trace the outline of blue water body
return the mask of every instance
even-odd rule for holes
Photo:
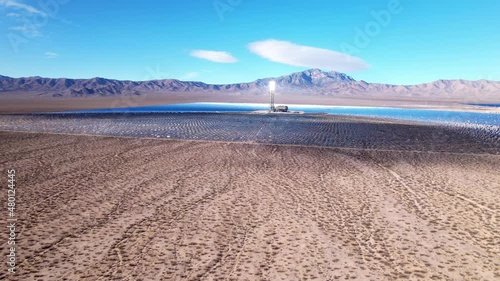
[[[486,107],[500,107],[500,104],[469,104],[472,105]]]
[[[146,106],[119,108],[108,108],[91,110],[71,111],[67,111],[70,113],[150,113],[173,112],[249,112],[259,110],[264,110],[268,108],[268,105],[262,104],[251,104],[229,103],[184,103],[182,104],[170,104]]]
[[[373,107],[328,106],[304,105],[289,105],[289,110],[294,111],[302,111],[306,113],[323,113],[341,115],[369,117],[394,119],[399,120],[405,120],[444,123],[462,123],[491,125],[500,126],[500,114],[456,111],[419,109],[399,108]],[[185,103],[183,104],[173,104],[120,108],[111,108],[65,112],[68,113],[150,113],[173,112],[249,112],[259,110],[267,110],[268,104],[250,104],[228,103]]]

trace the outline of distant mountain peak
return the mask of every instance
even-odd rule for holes
[[[319,69],[315,68],[316,69],[310,69],[300,72],[293,73],[289,75],[282,76],[275,79],[280,86],[288,86],[304,88],[317,87],[322,87],[333,84],[355,82],[353,78],[343,73],[335,72],[336,71],[326,72]]]
[[[301,72],[304,74],[308,75],[312,77],[321,78],[332,78],[337,80],[346,81],[356,81],[356,80],[349,76],[343,73],[334,71],[330,71],[328,72],[315,68],[316,69],[311,69]]]
[[[316,74],[327,73],[325,72],[320,69],[316,68],[311,68],[313,69],[309,69],[302,71],[302,73],[306,73],[314,75]]]

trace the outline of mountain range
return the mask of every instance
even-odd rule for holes
[[[311,69],[279,77],[259,79],[248,83],[224,84],[207,84],[202,82],[184,81],[173,79],[142,81],[125,81],[101,78],[83,79],[53,78],[32,77],[22,78],[13,78],[0,75],[0,93],[34,93],[38,95],[59,97],[72,96],[99,96],[164,94],[189,92],[212,93],[233,93],[241,95],[250,94],[267,94],[267,86],[270,80],[275,80],[277,84],[277,94],[324,96],[373,96],[377,95],[401,97],[434,97],[461,98],[480,95],[486,97],[500,99],[500,82],[496,81],[482,80],[473,81],[465,80],[439,80],[429,83],[414,85],[396,85],[373,83],[358,81],[345,74],[337,72],[325,72],[318,69]]]

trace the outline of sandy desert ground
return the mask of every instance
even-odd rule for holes
[[[0,132],[0,163],[4,176],[7,169],[16,169],[18,190],[18,214],[20,218],[18,274],[7,277],[13,280],[500,280],[500,231],[498,218],[500,211],[500,156],[489,154],[467,154],[440,152],[394,151],[304,147],[297,146],[94,136],[81,136],[34,133]],[[6,278],[6,265],[3,261],[0,279]],[[2,240],[2,257],[7,253]],[[2,203],[7,195],[2,191]],[[6,229],[3,218],[0,227]]]

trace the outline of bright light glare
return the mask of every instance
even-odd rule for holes
[[[269,82],[269,90],[272,92],[274,92],[276,88],[276,82],[273,80]]]

